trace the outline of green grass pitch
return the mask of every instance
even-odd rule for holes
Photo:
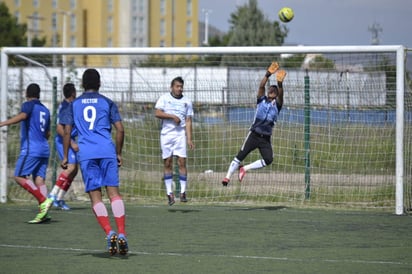
[[[52,209],[50,214],[53,221],[44,224],[32,225],[25,223],[36,215],[34,202],[22,204],[0,204],[0,214],[2,221],[0,237],[0,273],[7,273],[276,273],[412,273],[411,216],[398,216],[390,213],[377,211],[354,211],[315,209],[306,209],[278,206],[250,207],[237,205],[229,206],[178,204],[171,207],[164,205],[149,205],[126,204],[127,216],[127,228],[130,253],[126,256],[109,256],[105,249],[105,235],[97,223],[88,203],[80,202],[70,204],[73,209],[68,212]]]

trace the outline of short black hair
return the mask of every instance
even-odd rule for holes
[[[269,89],[270,88],[273,88],[276,95],[278,95],[278,93],[279,91],[277,86],[275,85],[270,85]],[[270,92],[270,89],[269,90]]]
[[[65,98],[67,98],[71,97],[74,92],[76,92],[76,88],[75,88],[74,84],[70,83],[66,83],[63,87],[63,94]]]
[[[26,97],[29,98],[35,98],[39,99],[40,97],[40,89],[39,85],[35,83],[32,83],[28,85],[26,89]]]
[[[179,77],[175,77],[171,82],[171,87],[176,83],[174,82],[178,82],[182,84],[183,85],[184,85],[184,81],[182,77],[178,76]]]
[[[99,72],[95,69],[89,68],[91,69],[87,69],[83,74],[82,79],[82,85],[85,90],[93,90],[98,91],[100,87],[100,76]]]

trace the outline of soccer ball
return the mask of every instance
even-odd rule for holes
[[[294,11],[290,8],[288,7],[284,7],[279,10],[278,15],[280,20],[285,23],[289,22],[293,19],[294,15]]]

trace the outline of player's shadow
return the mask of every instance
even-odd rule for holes
[[[283,206],[266,206],[264,207],[257,207],[239,208],[232,208],[228,210],[233,211],[231,210],[239,211],[248,211],[265,210],[271,211],[287,209],[289,207]]]
[[[82,253],[78,255],[81,256],[90,256],[90,255],[97,258],[108,259],[115,259],[126,260],[130,258],[131,257],[137,256],[137,254],[129,253],[126,255],[114,254],[116,255],[111,255],[107,252],[104,252],[100,253]]]
[[[188,209],[168,209],[169,212],[174,213],[182,213],[186,214],[184,213],[200,212],[200,210]]]

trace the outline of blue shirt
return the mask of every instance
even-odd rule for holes
[[[75,99],[71,104],[71,109],[69,106],[67,113],[60,118],[60,124],[67,125],[71,125],[75,127],[78,133],[78,144],[79,148],[78,157],[79,161],[93,159],[112,158],[116,159],[117,157],[115,145],[112,140],[111,131],[113,122],[114,123],[122,120],[116,104],[108,98],[94,91],[87,91]]]
[[[268,101],[267,96],[263,96],[257,99],[257,108],[255,114],[254,120],[250,130],[259,134],[267,135],[268,136],[272,135],[272,131],[274,126],[276,122],[281,108],[277,104],[276,100],[271,101],[273,102]]]
[[[21,112],[27,113],[27,119],[21,121],[21,144],[21,148],[20,155],[26,155],[34,157],[49,157],[50,153],[49,144],[48,145],[47,135],[50,129],[50,113],[47,107],[42,104],[39,99],[33,99],[23,103]]]
[[[60,124],[61,117],[67,116],[67,112],[68,112],[71,106],[70,103],[65,100],[63,100],[60,104],[58,110],[58,119],[57,123]],[[62,145],[61,144],[63,143],[63,137],[58,134],[56,134],[55,140],[56,144]],[[74,128],[73,127],[71,134],[72,141],[73,140],[75,140],[75,138],[77,135],[77,130]]]

